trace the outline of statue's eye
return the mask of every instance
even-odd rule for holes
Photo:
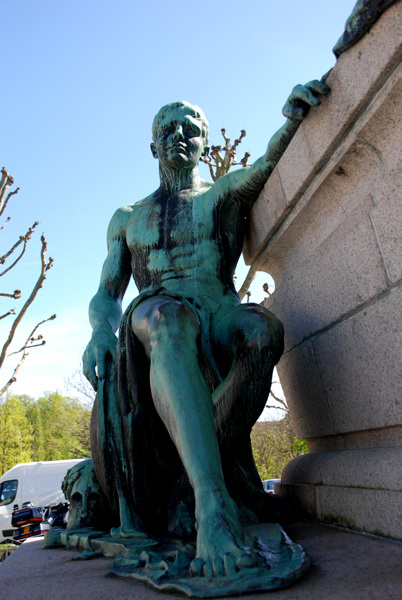
[[[162,135],[165,135],[173,132],[174,130],[174,125],[172,124],[165,124],[161,129]]]
[[[193,126],[189,125],[185,125],[183,129],[184,129],[184,133],[189,137],[193,137],[197,135],[197,131],[196,130]]]

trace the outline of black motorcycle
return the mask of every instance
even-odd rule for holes
[[[12,526],[18,528],[14,530],[13,538],[14,542],[20,543],[30,537],[42,535],[52,527],[56,526],[66,528],[66,517],[69,505],[68,503],[60,503],[56,506],[38,507],[33,506],[31,502],[25,502],[20,509],[16,508],[12,513]]]

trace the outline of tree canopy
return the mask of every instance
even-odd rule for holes
[[[0,399],[0,476],[14,465],[23,462],[90,457],[89,427],[91,408],[76,399],[65,397],[53,391],[36,400],[26,395],[13,395],[9,394]]]
[[[257,422],[253,428],[251,435],[251,439],[253,451],[253,456],[260,476],[262,480],[280,478],[283,470],[287,463],[297,456],[308,452],[306,442],[297,438],[288,413],[284,419],[277,421],[263,421]]]

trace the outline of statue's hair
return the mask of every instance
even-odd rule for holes
[[[158,112],[154,118],[152,126],[152,137],[154,141],[156,140],[157,132],[159,125],[169,112],[177,108],[186,108],[192,116],[200,121],[202,125],[202,133],[206,144],[208,144],[209,126],[208,122],[203,111],[197,106],[184,101],[178,101],[176,102],[170,103],[162,107]]]

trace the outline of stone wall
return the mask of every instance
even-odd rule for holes
[[[401,326],[402,304],[402,213],[401,190],[402,154],[402,2],[398,3],[387,10],[367,34],[339,58],[327,81],[332,90],[319,108],[311,111],[271,176],[253,210],[249,234],[244,250],[246,262],[273,275],[277,289],[265,303],[285,324],[285,352],[277,367],[298,436],[308,440],[309,454],[297,458],[285,468],[280,489],[280,495],[297,498],[308,513],[315,518],[402,539],[402,341]]]

